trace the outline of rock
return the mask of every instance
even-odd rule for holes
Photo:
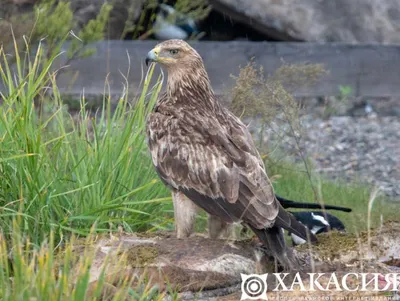
[[[346,181],[350,183],[361,183],[370,187],[379,187],[382,193],[394,201],[400,201],[400,121],[398,117],[390,116],[381,116],[377,117],[367,116],[331,116],[327,118],[323,117],[325,108],[316,106],[312,107],[308,106],[307,114],[301,117],[303,132],[300,145],[305,156],[313,159],[314,170],[329,179],[334,180]],[[282,137],[282,133],[288,133],[288,124],[283,121],[264,130],[264,141],[270,145],[281,147],[284,154],[292,155],[296,162],[302,162],[302,158],[298,154],[298,148],[290,134]],[[259,137],[259,132],[261,128],[261,124],[258,120],[249,118],[245,123],[251,122],[249,128],[255,137]],[[392,108],[397,107],[392,102]]]
[[[94,262],[90,265],[90,277],[91,287],[95,287],[101,274],[103,265],[107,258],[109,263],[106,270],[105,285],[102,295],[111,298],[119,281],[128,277],[139,279],[147,278],[151,286],[156,286],[162,291],[172,290],[179,293],[179,300],[218,300],[238,300],[237,296],[240,291],[241,279],[240,274],[259,274],[275,272],[274,264],[265,257],[259,250],[257,241],[249,239],[236,241],[224,240],[212,240],[198,235],[182,240],[176,239],[173,233],[157,233],[152,235],[120,233],[115,236],[100,236],[92,243],[85,242],[81,245],[77,244],[74,252],[77,258],[89,250],[95,250]],[[296,252],[304,265],[304,272],[311,272],[328,273],[324,281],[329,282],[329,272],[335,272],[339,275],[350,272],[356,273],[361,272],[388,273],[398,271],[400,248],[400,223],[396,222],[384,223],[379,229],[357,235],[335,232],[326,233],[319,235],[320,242],[310,250],[307,244],[296,247]],[[295,273],[291,273],[283,282],[287,285],[292,283]],[[268,281],[268,288],[273,288],[276,283],[272,277]],[[138,280],[132,283],[132,289],[137,289]],[[299,292],[293,292],[288,297],[298,296]],[[271,297],[277,292],[271,292]],[[77,263],[76,268],[81,267]]]
[[[183,299],[193,300],[193,292],[205,290],[204,296],[226,295],[238,290],[240,283],[240,273],[252,274],[256,272],[263,273],[267,267],[272,268],[273,264],[269,265],[267,260],[256,247],[257,243],[251,240],[235,241],[213,240],[199,236],[183,240],[174,238],[168,233],[160,233],[149,236],[130,234],[122,234],[112,237],[103,237],[99,239],[90,247],[97,251],[90,269],[90,281],[94,287],[101,274],[102,267],[108,254],[112,260],[107,267],[107,274],[108,284],[113,285],[126,276],[135,276],[140,280],[145,274],[150,280],[151,285],[157,285],[161,290],[172,289],[180,292]],[[84,251],[84,247],[77,245],[75,255],[79,258]],[[124,251],[126,255],[126,263],[121,264],[125,268],[121,269],[120,256]],[[109,285],[106,290],[110,292]],[[168,279],[168,287],[165,280]]]
[[[389,0],[338,0],[334,1],[326,0],[255,0],[251,1],[243,0],[209,0],[214,9],[230,17],[239,22],[244,23],[275,39],[284,40],[293,40],[327,42],[369,43],[373,42],[386,43],[400,43],[400,2]]]

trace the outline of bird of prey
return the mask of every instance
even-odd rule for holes
[[[299,263],[293,251],[286,245],[282,228],[306,240],[316,243],[317,239],[309,230],[282,207],[275,196],[273,187],[266,173],[264,164],[256,148],[251,135],[246,126],[242,121],[217,101],[201,57],[196,50],[183,40],[167,40],[157,45],[147,54],[146,64],[151,61],[158,63],[168,71],[166,90],[158,99],[153,110],[147,118],[146,125],[147,141],[154,166],[160,178],[172,191],[175,219],[178,237],[192,227],[196,207],[200,207],[208,213],[212,223],[222,225],[232,223],[242,223],[249,227],[283,267],[290,269],[300,269]]]
[[[304,211],[302,212],[291,212],[297,220],[309,228],[312,233],[316,235],[322,233],[327,232],[331,230],[336,230],[342,232],[346,232],[345,227],[341,220],[335,216],[326,212],[318,211]],[[289,232],[289,234],[292,238],[293,245],[298,245],[306,243],[306,241],[295,234]]]
[[[159,5],[159,10],[156,16],[156,19],[154,23],[154,34],[155,38],[159,40],[176,39],[186,39],[193,35],[199,33],[196,25],[194,20],[184,15],[177,12],[172,6],[163,3]]]

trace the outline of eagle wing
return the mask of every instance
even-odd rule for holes
[[[190,110],[178,106],[170,107],[162,107],[162,101],[160,107],[155,109],[149,116],[146,129],[153,162],[160,177],[165,184],[182,192],[200,207],[209,213],[218,216],[228,222],[234,222],[243,221],[258,229],[262,229],[272,226],[280,211],[279,204],[275,198],[273,188],[266,174],[263,163],[252,140],[247,128],[240,120],[228,111],[221,111],[221,116],[210,116],[200,110]]]

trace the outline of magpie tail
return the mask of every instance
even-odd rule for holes
[[[277,195],[275,195],[276,199],[279,201],[283,208],[287,209],[288,208],[309,209],[316,209],[335,210],[347,212],[351,212],[352,210],[351,208],[343,207],[339,206],[327,205],[322,206],[321,204],[313,203],[309,203],[297,202],[290,200],[284,198]]]

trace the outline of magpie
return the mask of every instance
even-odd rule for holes
[[[325,232],[332,230],[336,230],[342,232],[346,232],[345,226],[340,219],[333,215],[329,213],[320,211],[305,211],[301,212],[290,212],[296,219],[296,220],[300,222],[310,229],[311,232],[316,235]],[[293,245],[298,245],[303,244],[307,241],[290,232],[287,234],[291,236]]]
[[[327,221],[324,214],[322,211],[311,211],[295,212],[289,211],[298,221],[302,223],[311,230],[314,234],[318,234],[323,232],[327,232],[331,229],[345,232],[345,228],[342,222],[338,218],[331,214],[326,213]],[[276,199],[278,200],[284,209],[292,208],[301,209],[315,209],[334,210],[346,212],[351,212],[353,209],[345,207],[330,205],[323,205],[316,203],[309,203],[289,200],[280,196],[275,194]],[[292,236],[293,245],[301,244],[306,242],[306,241],[295,235],[291,233],[287,233]],[[247,233],[247,229],[248,228],[244,227],[241,232],[243,236]]]

